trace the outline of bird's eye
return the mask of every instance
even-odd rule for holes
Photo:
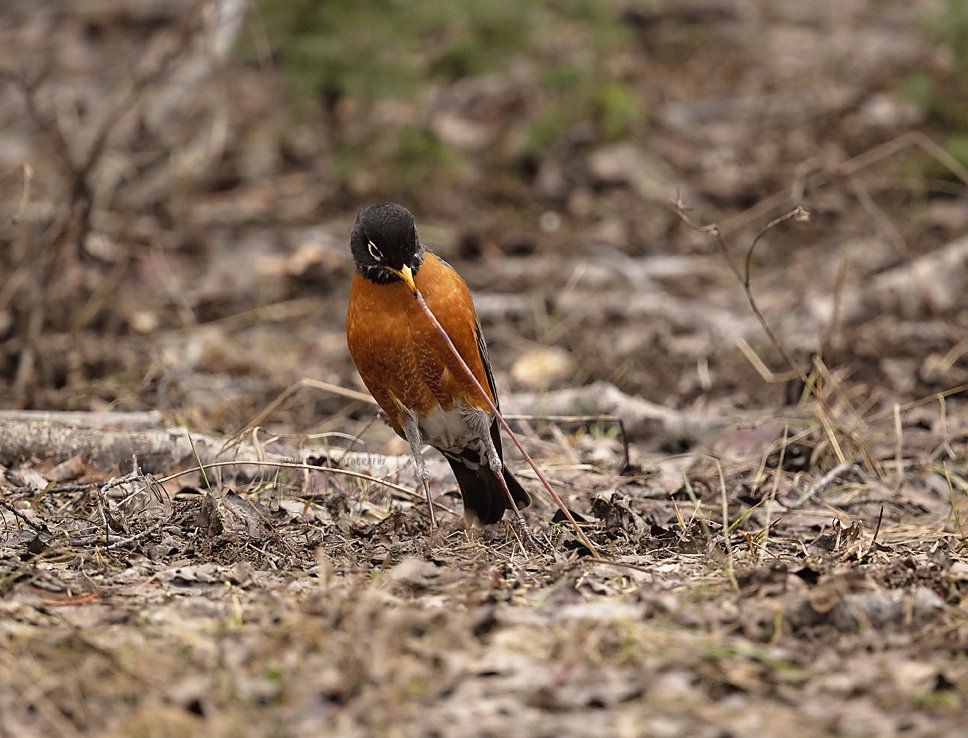
[[[376,245],[372,241],[368,241],[368,249],[369,253],[374,260],[378,262],[384,261],[384,257]]]

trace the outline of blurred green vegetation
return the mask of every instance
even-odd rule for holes
[[[466,0],[259,0],[259,14],[275,52],[279,52],[295,103],[305,106],[321,95],[331,101],[347,95],[369,100],[389,96],[398,97],[416,94],[425,83],[435,80],[459,78],[495,68],[507,54],[527,50],[534,11],[542,4],[533,0],[482,2]]]
[[[932,42],[944,48],[951,54],[954,64],[952,73],[940,77],[927,70],[913,72],[902,79],[899,84],[899,92],[924,110],[930,118],[950,131],[942,144],[947,152],[964,166],[968,166],[968,0],[945,0],[941,7],[923,17],[924,28]],[[924,172],[925,177],[944,175],[937,163]]]
[[[480,74],[506,70],[515,59],[530,59],[536,70],[541,91],[523,109],[521,155],[540,156],[579,121],[591,121],[602,140],[614,140],[630,134],[645,112],[633,85],[617,71],[616,59],[630,50],[635,39],[622,14],[631,7],[655,5],[657,0],[414,0],[257,0],[256,20],[262,24],[274,56],[283,71],[296,115],[327,114],[337,145],[336,169],[342,171],[363,163],[379,166],[381,174],[415,181],[432,174],[460,171],[465,158],[436,137],[420,114],[400,117],[400,121],[380,116],[379,129],[367,132],[367,116],[380,101],[427,102],[437,87]],[[347,107],[352,109],[352,120],[347,122]]]
[[[945,5],[937,14],[929,17],[926,21],[930,31],[953,52],[961,76],[968,75],[968,4],[962,0],[946,0]]]

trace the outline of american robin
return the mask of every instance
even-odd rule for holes
[[[469,368],[497,407],[497,397],[485,343],[468,287],[458,273],[419,241],[412,213],[396,203],[374,204],[360,211],[351,234],[350,244],[356,267],[350,294],[347,319],[347,340],[350,354],[367,388],[387,416],[394,431],[409,442],[419,476],[430,500],[428,471],[420,450],[425,442],[444,454],[454,473],[463,498],[466,523],[492,524],[500,520],[509,504],[497,474],[501,474],[519,509],[531,504],[529,495],[504,465],[498,422],[414,297],[418,289]]]

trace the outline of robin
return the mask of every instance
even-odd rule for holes
[[[467,525],[496,523],[509,505],[498,475],[502,476],[519,509],[531,504],[528,493],[503,464],[501,439],[497,422],[490,409],[415,299],[417,289],[496,408],[498,401],[483,335],[468,286],[456,271],[419,241],[412,213],[396,203],[370,205],[359,212],[349,240],[356,267],[350,294],[347,319],[347,340],[350,353],[364,383],[386,415],[393,430],[410,444],[419,477],[430,502],[429,473],[420,450],[427,443],[445,455],[459,484]],[[431,527],[436,523],[431,503]]]

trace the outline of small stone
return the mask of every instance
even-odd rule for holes
[[[556,347],[546,347],[523,353],[512,366],[511,372],[513,379],[520,385],[530,388],[546,386],[565,379],[572,375],[574,371],[574,359],[565,351]]]

